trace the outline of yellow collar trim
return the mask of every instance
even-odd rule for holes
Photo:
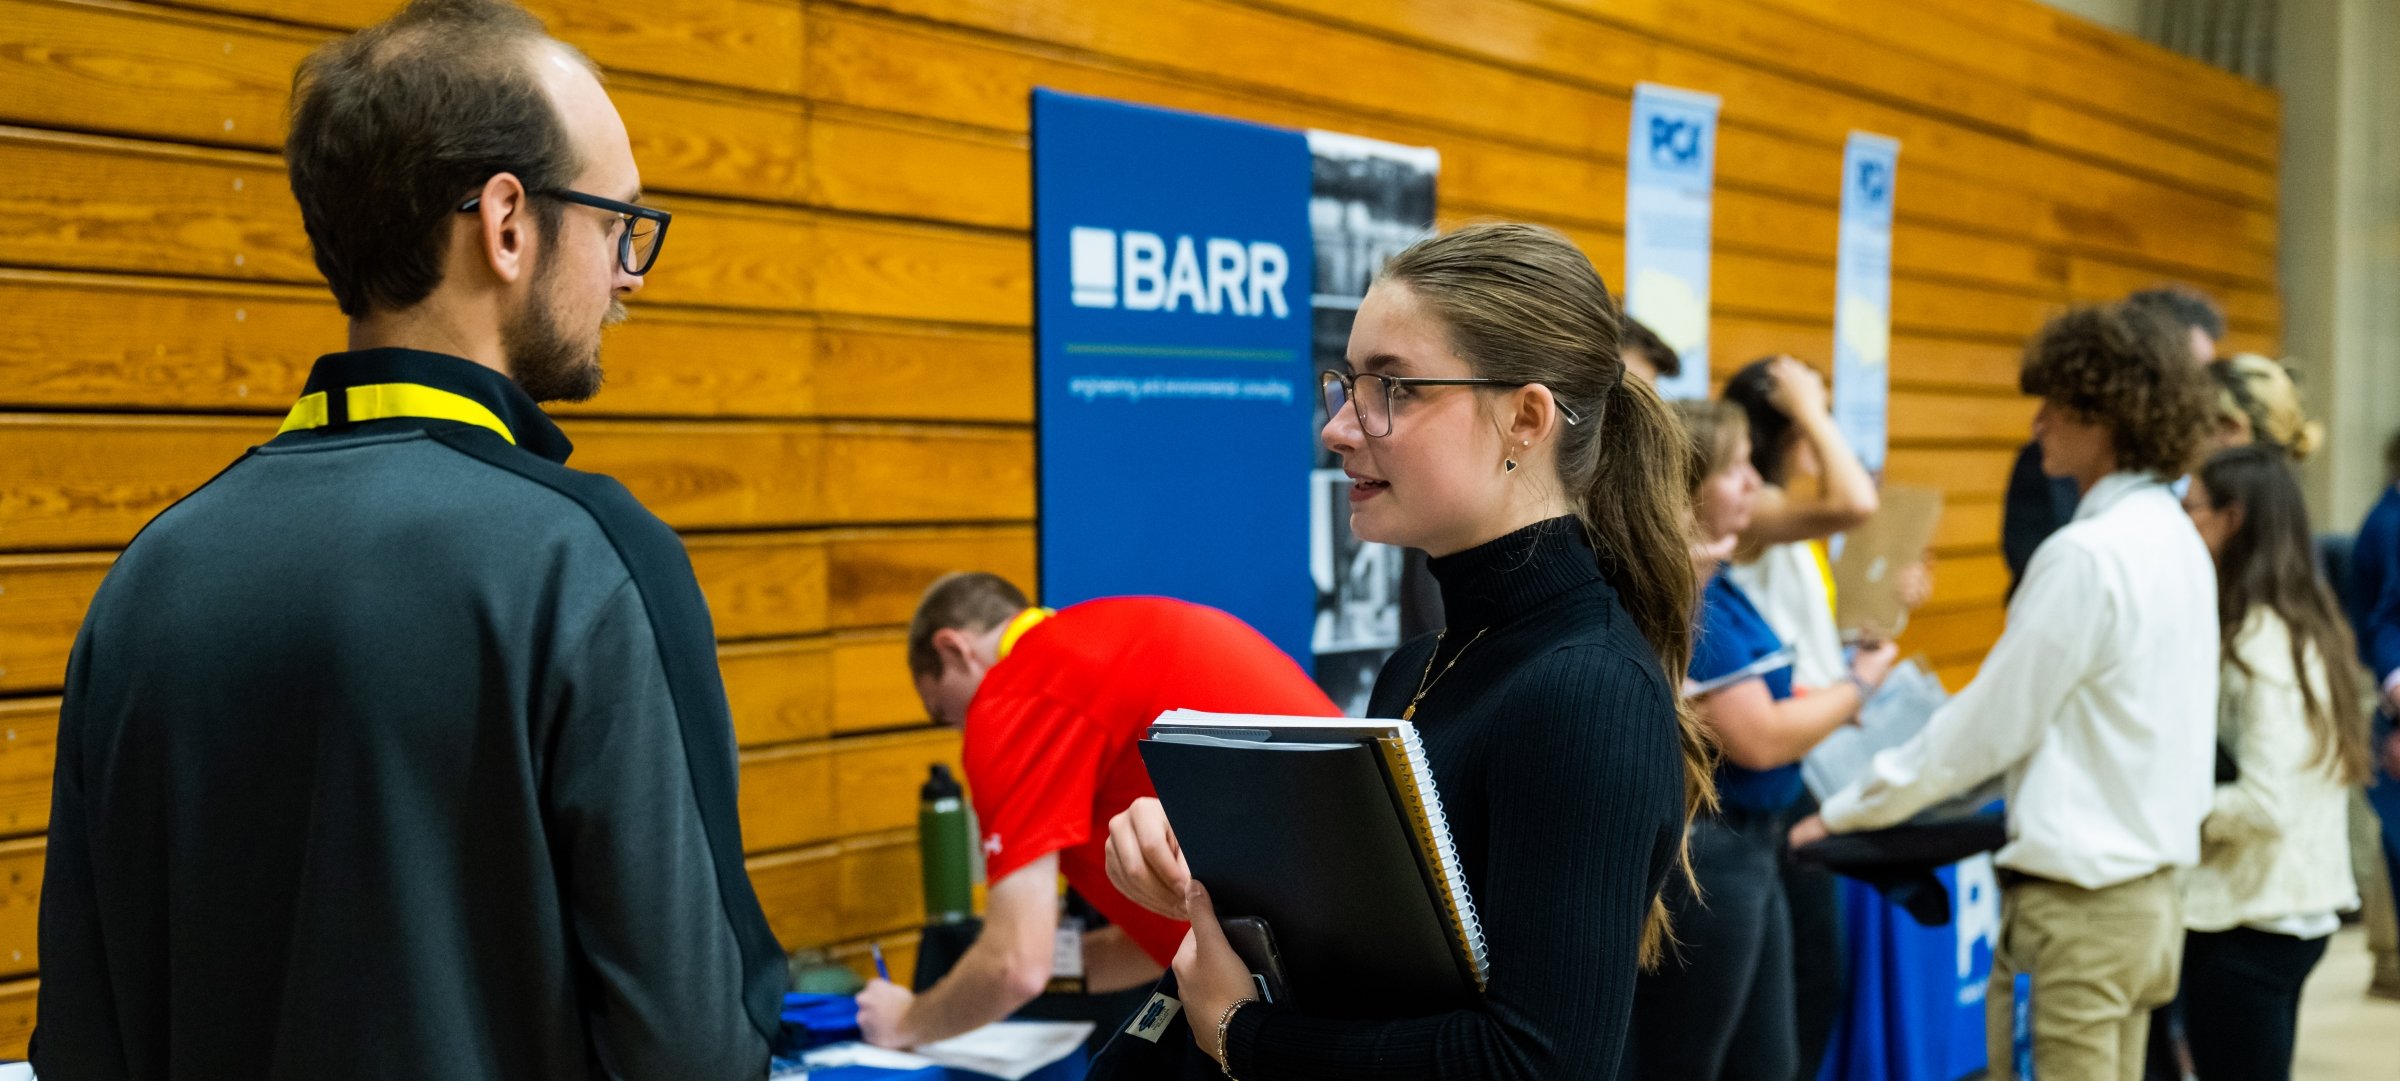
[[[1007,626],[998,642],[998,660],[1007,658],[1019,640],[1026,632],[1055,614],[1055,610],[1033,606],[1020,613]]]
[[[490,429],[512,444],[518,440],[494,412],[476,400],[452,392],[414,383],[387,383],[345,387],[348,418],[353,422],[410,417],[455,421]],[[277,433],[327,426],[330,416],[327,392],[319,391],[299,398]]]

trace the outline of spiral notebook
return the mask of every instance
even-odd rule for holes
[[[1295,1007],[1326,1016],[1389,1016],[1398,1008],[1414,1014],[1441,1004],[1466,1005],[1483,991],[1489,972],[1483,936],[1422,744],[1409,722],[1170,712],[1160,715],[1139,749],[1195,879],[1208,886],[1221,918],[1258,917],[1272,932]]]

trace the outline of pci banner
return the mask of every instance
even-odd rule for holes
[[[1870,472],[1880,474],[1886,460],[1889,370],[1891,270],[1894,195],[1898,142],[1885,136],[1853,131],[1848,138],[1844,161],[1837,262],[1837,292],[1832,413],[1838,428]]]
[[[1632,105],[1625,219],[1624,307],[1680,355],[1681,374],[1660,380],[1658,391],[1667,398],[1704,398],[1709,394],[1708,337],[1713,180],[1719,99],[1712,95],[1647,83],[1637,85]]]
[[[1312,336],[1311,149],[1300,132],[1037,89],[1033,111],[1041,594],[1052,606],[1129,593],[1170,596],[1227,610],[1249,623],[1307,667],[1318,593],[1311,579]]]

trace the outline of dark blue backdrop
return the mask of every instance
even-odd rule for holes
[[[1316,589],[1309,577],[1308,469],[1312,424],[1310,151],[1303,133],[1038,89],[1033,98],[1041,593],[1052,606],[1125,593],[1168,595],[1225,609],[1249,622],[1306,667]]]

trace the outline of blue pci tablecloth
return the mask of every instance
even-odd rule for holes
[[[1849,1001],[1826,1054],[1818,1081],[1954,1081],[1985,1069],[1984,998],[1999,921],[1999,893],[1989,855],[1979,855],[1940,870],[1939,875],[1952,897],[1953,920],[1942,926],[1924,927],[1864,883],[1843,879],[1850,986]]]

